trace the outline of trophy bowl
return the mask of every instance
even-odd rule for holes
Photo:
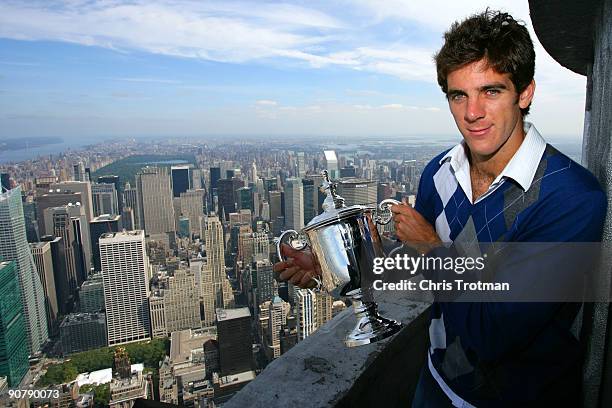
[[[277,252],[279,259],[284,260],[281,251],[281,244],[286,243],[296,250],[310,249],[315,264],[320,275],[313,278],[317,284],[317,289],[322,290],[336,298],[340,296],[350,298],[357,318],[357,324],[345,339],[345,344],[350,347],[368,344],[384,339],[398,332],[402,326],[399,322],[381,316],[378,312],[378,306],[374,301],[364,301],[365,292],[372,291],[371,287],[362,287],[362,277],[364,273],[370,273],[373,268],[374,259],[385,256],[376,224],[386,224],[391,220],[390,216],[384,217],[380,215],[388,210],[388,206],[400,203],[392,199],[382,201],[377,207],[359,206],[344,207],[344,200],[336,194],[334,186],[324,171],[324,186],[328,192],[329,201],[324,206],[325,211],[314,219],[301,231],[285,230],[277,240]]]

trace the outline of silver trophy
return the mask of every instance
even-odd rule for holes
[[[324,212],[314,218],[300,232],[293,230],[284,231],[276,241],[279,259],[284,260],[280,250],[281,243],[285,242],[297,250],[310,249],[321,276],[314,277],[318,289],[325,291],[334,297],[343,296],[351,299],[358,323],[345,339],[345,344],[350,347],[368,344],[384,339],[398,332],[402,326],[399,322],[380,316],[376,302],[363,301],[365,291],[372,291],[371,287],[361,288],[362,274],[372,272],[374,258],[385,256],[376,224],[386,224],[391,220],[390,205],[399,204],[397,200],[390,199],[384,200],[376,207],[357,205],[346,207],[343,198],[336,193],[336,185],[330,181],[327,171],[323,171],[324,178],[323,185],[327,195],[323,205]]]

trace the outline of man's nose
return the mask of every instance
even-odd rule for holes
[[[484,105],[479,97],[473,98],[468,98],[466,107],[465,116],[465,120],[468,122],[474,122],[481,119],[485,116],[485,112]]]

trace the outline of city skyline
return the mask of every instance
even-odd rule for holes
[[[230,135],[261,136],[267,135],[358,136],[429,136],[433,138],[459,138],[445,100],[436,82],[432,56],[442,43],[442,33],[451,22],[489,7],[503,9],[526,22],[536,45],[536,96],[530,118],[544,134],[578,140],[582,134],[586,79],[559,66],[540,45],[532,30],[527,2],[510,6],[497,2],[443,2],[433,10],[422,3],[402,1],[377,2],[362,0],[346,2],[310,2],[307,6],[288,3],[263,2],[255,11],[247,2],[212,1],[205,4],[190,1],[116,2],[5,2],[0,5],[0,106],[3,110],[0,137],[56,136],[92,140],[102,137],[134,136],[139,137]]]
[[[439,178],[429,176],[441,153],[462,140],[437,82],[433,57],[451,23],[489,8],[505,10],[525,23],[536,46],[536,97],[529,117],[550,145],[585,167],[594,160],[588,136],[598,118],[596,86],[589,76],[589,112],[585,113],[586,78],[563,68],[545,52],[533,30],[527,1],[510,5],[471,0],[458,4],[446,0],[427,5],[406,0],[259,1],[137,0],[0,0],[0,292],[5,294],[0,340],[6,353],[0,353],[0,406],[21,406],[39,398],[16,401],[14,390],[53,391],[40,399],[49,404],[126,407],[143,398],[174,404],[208,408],[244,405],[244,395],[274,395],[272,407],[297,377],[318,397],[333,383],[359,384],[363,380],[378,390],[370,371],[381,367],[379,357],[394,361],[409,378],[422,361],[411,333],[431,330],[421,324],[430,304],[376,292],[376,304],[350,295],[370,262],[360,241],[377,243],[373,253],[383,256],[402,241],[398,223],[341,228],[321,241],[309,233],[371,213],[369,209],[391,197],[420,211],[444,241],[450,241],[449,225],[465,224],[450,212],[430,218],[439,203],[430,200],[427,183],[438,188]],[[285,230],[301,231],[312,252],[318,289],[303,289],[273,270],[288,254],[280,255]],[[364,317],[379,305],[381,314],[402,322],[410,329],[389,342],[380,342],[374,355],[343,341],[351,326],[366,327]],[[439,200],[465,212],[467,202],[477,205],[476,191],[456,182],[453,195]],[[333,291],[325,285],[334,264],[352,269],[351,282]],[[503,175],[490,187],[514,189],[517,180]],[[328,404],[350,405],[347,393],[326,398]],[[473,226],[480,220],[467,213],[466,224],[477,234],[491,232]],[[548,191],[528,188],[517,190],[519,198]],[[290,365],[299,373],[269,380]],[[484,202],[484,220],[509,225],[507,218],[488,217]],[[399,343],[412,356],[390,354]],[[505,169],[524,166],[522,154]],[[390,361],[382,368],[392,373]],[[435,337],[425,347],[437,345]]]

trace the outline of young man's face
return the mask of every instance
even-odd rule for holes
[[[450,109],[458,128],[469,148],[472,158],[478,160],[486,160],[493,157],[510,158],[519,147],[524,137],[520,108],[526,108],[532,100],[535,85],[533,81],[519,96],[508,74],[501,74],[488,67],[484,59],[467,65],[448,74],[447,79],[448,90],[447,95]]]

